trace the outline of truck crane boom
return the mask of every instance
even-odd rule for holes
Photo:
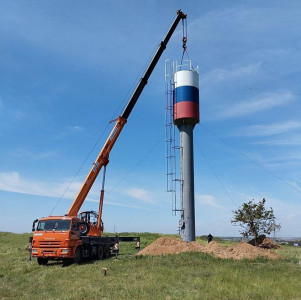
[[[94,182],[102,167],[107,165],[109,161],[109,156],[110,152],[114,145],[119,135],[127,121],[125,118],[119,117],[118,118],[110,134],[98,156],[94,163],[83,184],[72,204],[68,211],[67,215],[72,216],[77,216],[78,213],[84,201]]]
[[[155,54],[145,72],[143,76],[140,80],[136,88],[126,106],[121,116],[117,118],[115,125],[93,165],[76,197],[73,202],[67,214],[67,215],[72,216],[76,216],[80,209],[95,180],[103,166],[107,165],[109,161],[109,154],[115,143],[124,126],[125,125],[130,114],[141,94],[148,81],[149,78],[160,58],[163,52],[166,48],[167,44],[181,19],[186,19],[186,15],[180,10],[177,11],[177,16],[174,21],[164,39],[160,44]]]
[[[121,115],[115,120],[115,124],[87,176],[82,186],[69,209],[67,214],[63,216],[51,216],[35,220],[33,224],[33,236],[30,241],[31,245],[31,256],[37,258],[38,264],[43,265],[47,264],[49,260],[62,260],[65,262],[72,260],[77,263],[81,263],[83,258],[93,258],[100,259],[110,257],[111,251],[117,255],[119,248],[119,242],[136,242],[136,250],[140,249],[140,237],[103,236],[103,224],[101,219],[104,195],[104,191],[105,173],[106,167],[109,162],[109,155],[139,97],[148,81],[151,74],[159,60],[179,22],[187,17],[185,13],[178,9],[177,15],[168,32],[163,41],[161,41],[157,50]],[[104,166],[104,177],[100,197],[99,212],[89,211],[82,212],[78,215],[79,211],[99,173]]]

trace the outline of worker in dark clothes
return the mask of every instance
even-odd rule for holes
[[[209,232],[209,235],[207,237],[208,243],[210,243],[212,241],[213,237]]]

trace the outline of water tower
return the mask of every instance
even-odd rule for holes
[[[196,124],[199,123],[199,76],[197,67],[193,67],[191,61],[185,61],[185,64],[179,64],[176,62],[173,63],[172,90],[172,100],[173,106],[172,108],[173,122],[177,127],[179,131],[180,143],[180,173],[181,209],[177,210],[181,212],[181,218],[179,223],[181,239],[187,242],[195,241],[195,208],[194,185],[194,163],[193,140],[193,131]]]

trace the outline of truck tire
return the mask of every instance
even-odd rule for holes
[[[110,250],[110,246],[108,245],[106,245],[104,251],[104,256],[105,258],[109,258],[111,254]]]
[[[38,257],[37,260],[38,264],[41,265],[47,265],[48,261],[48,258]]]
[[[77,247],[75,253],[74,258],[74,262],[77,264],[81,264],[82,262],[82,251],[81,247]]]
[[[80,222],[79,225],[80,235],[82,236],[86,236],[88,233],[90,229],[90,225],[86,222],[82,221],[84,222]]]
[[[97,249],[97,254],[96,256],[98,260],[102,260],[104,256],[104,249],[102,245],[99,245]]]

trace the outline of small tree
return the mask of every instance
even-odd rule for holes
[[[269,234],[273,231],[278,230],[281,228],[280,224],[276,224],[273,210],[270,206],[270,210],[266,210],[264,205],[266,201],[264,197],[258,204],[254,203],[254,199],[248,202],[243,204],[242,207],[234,211],[234,219],[230,222],[236,224],[238,223],[244,230],[240,233],[245,237],[253,236],[255,240],[255,245],[257,245],[258,237],[262,234]]]

